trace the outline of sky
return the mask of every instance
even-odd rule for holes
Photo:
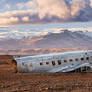
[[[46,29],[61,28],[92,28],[92,0],[0,0],[0,31],[5,31],[6,29],[10,30],[14,30],[21,31],[21,30],[25,31],[34,29],[38,29],[38,30],[42,29]]]

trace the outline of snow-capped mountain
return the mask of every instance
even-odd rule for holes
[[[14,49],[29,48],[68,48],[79,47],[83,47],[81,46],[86,47],[91,47],[92,43],[92,38],[91,34],[92,34],[91,32],[74,31],[74,32],[66,30],[61,30],[61,33],[49,33],[49,34],[37,37],[29,38],[31,37],[25,37],[20,39],[16,39],[12,38],[4,39],[0,40],[0,48],[3,49]]]

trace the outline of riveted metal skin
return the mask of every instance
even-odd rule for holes
[[[29,73],[30,72],[38,72],[49,73],[64,72],[70,72],[76,70],[76,72],[78,71],[82,72],[86,71],[84,72],[91,72],[92,68],[92,50],[88,50],[90,51],[78,51],[66,52],[62,53],[46,54],[34,56],[28,56],[14,57],[14,60],[17,62],[16,65],[17,63],[17,67],[16,71],[19,72]]]

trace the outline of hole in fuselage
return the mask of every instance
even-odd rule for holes
[[[61,65],[61,60],[58,60],[58,65]]]
[[[40,63],[41,67],[43,64],[41,61]]]
[[[49,62],[49,61],[47,61],[46,63],[48,66]]]
[[[91,68],[87,66],[83,66],[85,67],[81,67],[76,69],[72,71],[69,72],[73,72],[72,73],[74,72],[77,73],[86,72],[90,72]]]
[[[52,65],[54,66],[55,65],[55,61],[52,61]]]

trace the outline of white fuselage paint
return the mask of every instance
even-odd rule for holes
[[[49,54],[45,54],[37,56],[32,56],[18,57],[14,58],[17,62],[18,72],[46,72],[50,73],[63,72],[68,72],[76,69],[82,67],[86,66],[91,68],[92,66],[92,52],[91,50],[89,51],[77,51],[67,52],[61,53]],[[52,61],[54,61],[54,64],[52,64]]]

